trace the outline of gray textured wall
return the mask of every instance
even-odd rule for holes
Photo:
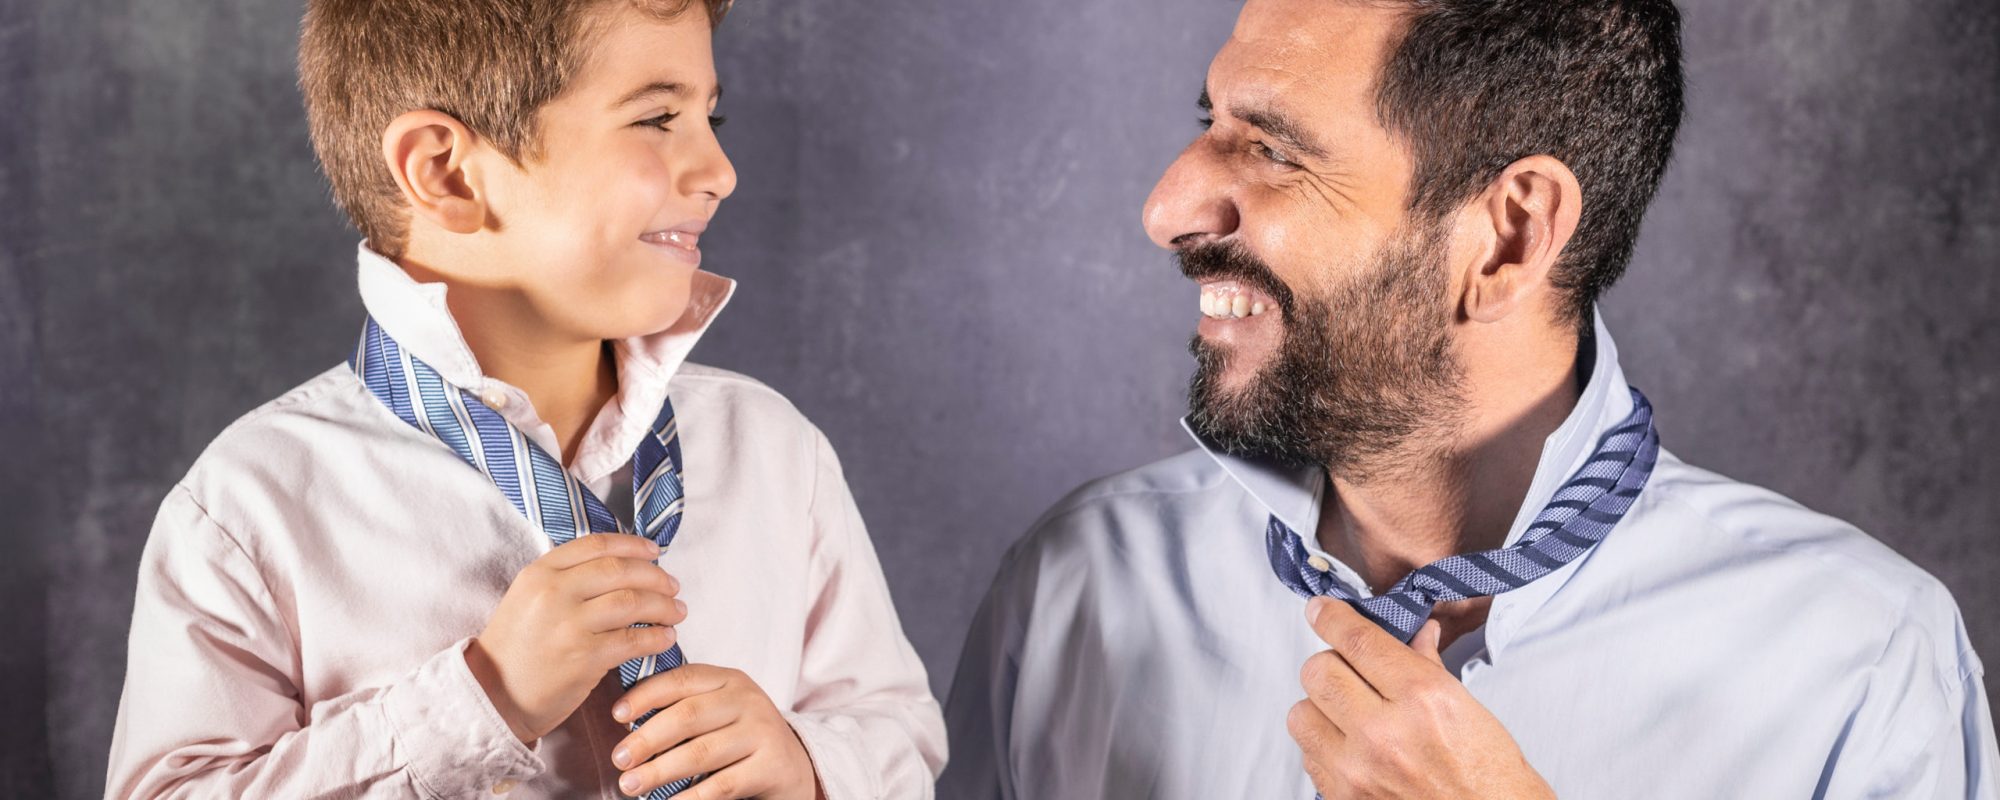
[[[792,397],[839,446],[913,638],[943,692],[967,621],[1001,551],[1044,506],[1078,481],[1174,452],[1194,294],[1141,235],[1137,209],[1157,174],[1195,130],[1194,92],[1237,7],[1226,0],[1017,0],[1013,2],[746,0],[723,29],[718,56],[730,88],[724,137],[743,178],[707,243],[711,267],[743,280],[740,297],[696,356],[761,377]],[[155,505],[211,435],[236,416],[341,358],[357,320],[347,230],[323,198],[292,83],[297,3],[271,0],[0,0],[0,333],[1,541],[0,796],[97,796],[115,708],[136,559]],[[1991,0],[1686,0],[1693,116],[1629,277],[1607,303],[1632,375],[1657,401],[1667,442],[1685,457],[1855,521],[1942,577],[1955,591],[1981,648],[2000,653],[2000,458],[2000,356],[2000,7]]]

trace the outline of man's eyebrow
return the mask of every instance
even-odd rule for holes
[[[665,94],[684,98],[692,92],[689,86],[678,82],[654,81],[631,92],[613,104],[614,108],[622,107],[659,94]],[[711,99],[719,101],[723,92],[723,87],[719,82],[713,91]]]
[[[1272,108],[1231,107],[1230,115],[1260,130],[1295,152],[1312,158],[1325,158],[1328,152],[1315,142],[1305,129],[1281,110]]]

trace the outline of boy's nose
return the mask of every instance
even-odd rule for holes
[[[718,202],[732,194],[737,183],[737,174],[732,163],[711,130],[702,148],[702,152],[695,155],[691,168],[682,173],[683,191],[690,195],[706,195],[709,202]]]

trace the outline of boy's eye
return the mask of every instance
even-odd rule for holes
[[[708,119],[711,128],[719,128],[727,121],[726,117],[718,115],[710,115]]]
[[[678,117],[679,113],[668,112],[649,118],[638,121],[636,125],[658,128],[662,130],[666,130],[666,125]]]

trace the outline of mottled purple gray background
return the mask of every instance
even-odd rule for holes
[[[1160,170],[1195,132],[1194,93],[1238,6],[1228,0],[849,0],[745,0],[721,31],[717,50],[729,92],[724,138],[743,180],[706,243],[710,267],[742,280],[742,292],[696,357],[771,382],[824,428],[841,452],[912,636],[943,694],[968,618],[1002,551],[1045,506],[1079,481],[1175,452],[1196,294],[1141,234],[1137,209]],[[136,560],[156,503],[213,434],[235,417],[342,358],[361,314],[352,286],[352,240],[317,178],[293,81],[297,0],[0,0],[0,520],[0,797],[97,797],[119,689]],[[1631,375],[1657,402],[1667,443],[1690,461],[1776,489],[1859,524],[1946,580],[1987,655],[2000,651],[2000,424],[2000,81],[2000,5],[1991,0],[1686,0],[1692,117],[1629,276],[1607,303]]]

